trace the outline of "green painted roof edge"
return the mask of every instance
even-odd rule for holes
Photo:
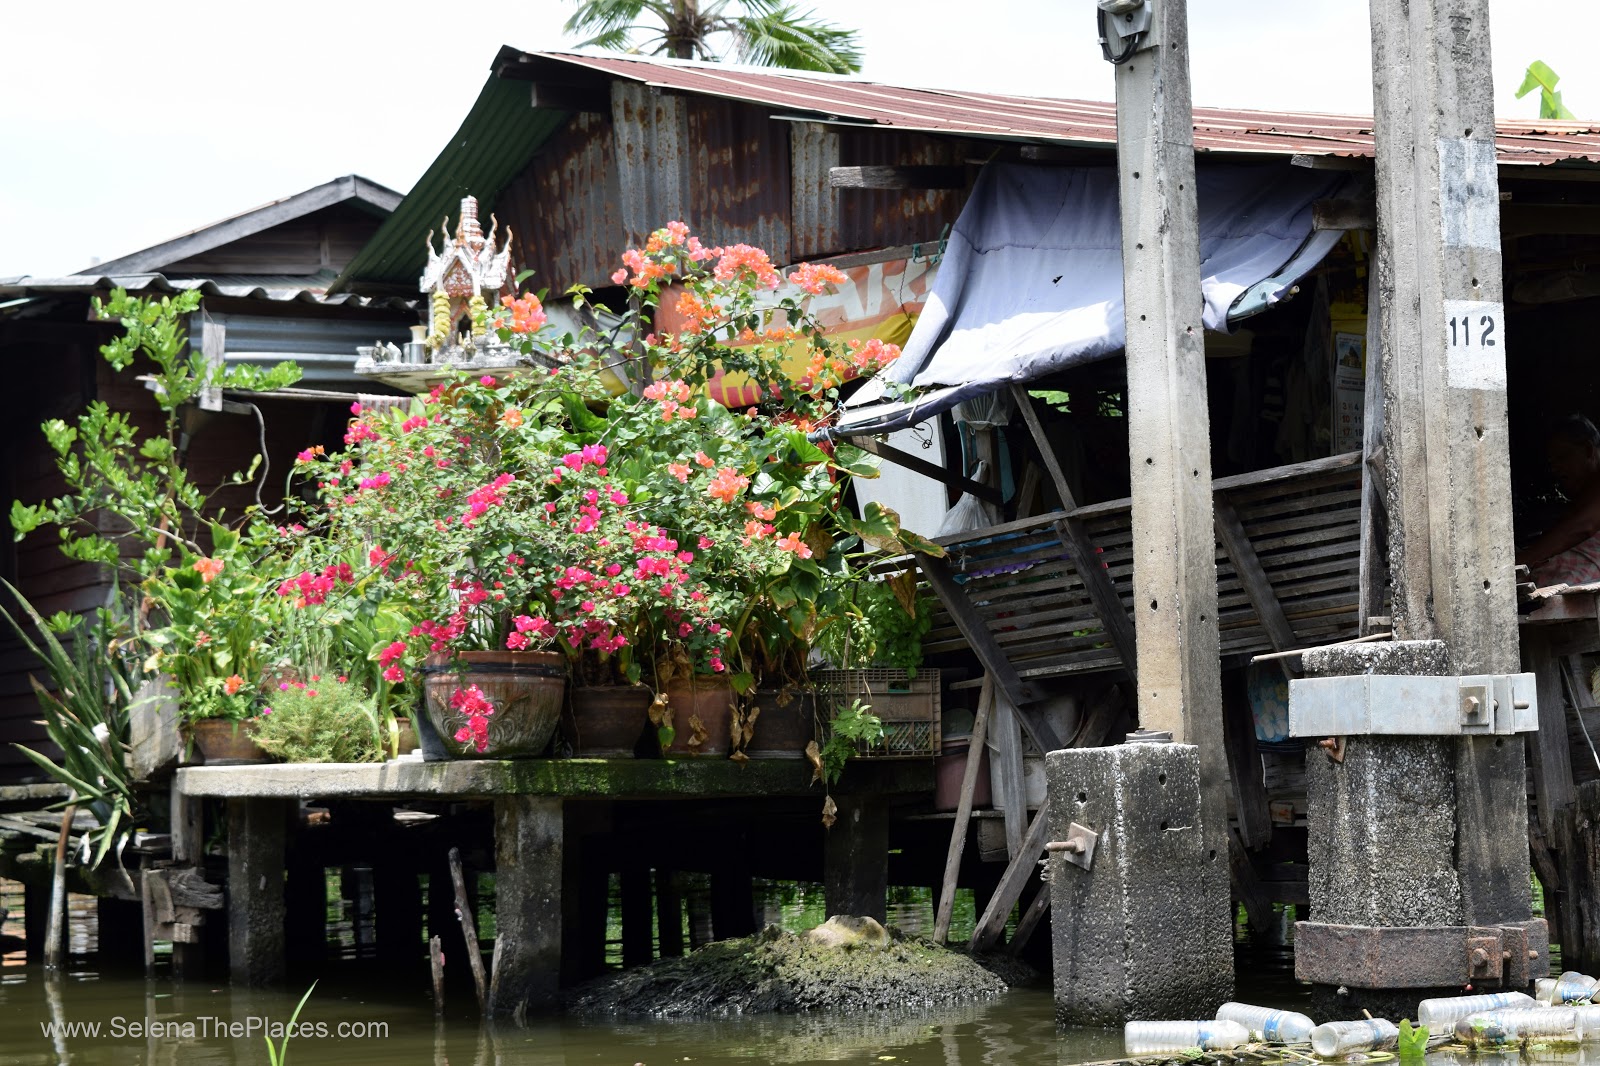
[[[534,109],[528,81],[503,79],[492,73],[474,104],[453,137],[380,228],[327,289],[330,295],[369,283],[388,286],[416,282],[426,262],[425,241],[447,215],[453,220],[459,212],[459,201],[468,194],[478,197],[481,217],[488,218],[498,194],[569,117],[568,112]]]

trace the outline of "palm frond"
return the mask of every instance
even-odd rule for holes
[[[857,32],[817,18],[813,12],[801,10],[794,5],[760,0],[746,0],[746,15],[729,21],[728,29],[735,41],[735,56],[739,61],[756,65],[841,74],[854,73],[860,71],[862,56]]]

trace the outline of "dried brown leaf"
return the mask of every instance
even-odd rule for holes
[[[910,570],[903,570],[891,576],[888,581],[891,590],[902,608],[912,617],[916,617],[917,603],[917,583],[915,573]]]
[[[830,794],[825,799],[822,809],[821,823],[827,828],[831,828],[836,822],[837,807]]]
[[[686,742],[687,746],[694,748],[699,748],[709,736],[709,732],[698,715],[691,714],[688,723],[690,731],[690,737]]]
[[[820,755],[820,748],[814,739],[807,743],[805,750],[805,756],[813,768],[813,776],[810,783],[815,783],[823,778],[823,765]]]

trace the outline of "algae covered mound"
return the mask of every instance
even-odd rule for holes
[[[568,1003],[569,1011],[587,1015],[652,1015],[665,1017],[765,1012],[869,1012],[893,1008],[924,1007],[982,1000],[1004,993],[1008,985],[968,956],[923,940],[894,936],[870,919],[833,918],[810,934],[789,934],[772,925],[754,937],[712,943],[683,958],[663,960],[590,983],[575,991]]]

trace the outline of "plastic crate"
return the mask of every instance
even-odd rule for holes
[[[941,741],[940,672],[935,669],[919,669],[912,678],[902,669],[870,668],[854,670],[821,670],[811,674],[820,710],[826,710],[829,718],[858,699],[881,720],[885,736],[882,744],[871,748],[858,747],[858,755],[867,758],[930,758],[938,754]]]

